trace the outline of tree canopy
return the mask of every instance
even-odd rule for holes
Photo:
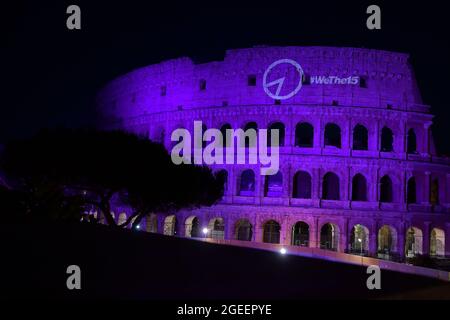
[[[121,131],[108,131],[56,129],[58,130],[45,130],[30,139],[14,141],[6,145],[0,158],[1,167],[6,175],[11,189],[0,192],[0,196],[18,200],[13,204],[9,200],[8,205],[26,216],[79,220],[83,212],[93,207],[102,213],[108,225],[116,225],[112,212],[113,201],[119,201],[132,209],[133,213],[124,225],[128,225],[132,220],[138,222],[146,215],[152,212],[171,212],[185,208],[193,208],[212,205],[222,198],[224,181],[222,177],[214,175],[209,167],[173,164],[169,155],[162,145],[151,141],[144,137]]]

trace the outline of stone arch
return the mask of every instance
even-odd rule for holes
[[[411,227],[406,230],[405,248],[405,256],[410,258],[423,253],[423,236],[422,232],[419,228],[415,227]]]
[[[225,238],[225,226],[224,219],[220,217],[215,217],[210,220],[208,224],[208,228],[211,238],[215,239],[222,240]]]
[[[431,230],[430,237],[430,256],[445,256],[445,233],[442,229],[438,228],[434,228]]]
[[[247,169],[243,171],[242,172],[240,176],[239,183],[238,188],[239,186],[239,195],[244,196],[254,196],[255,192],[255,184],[256,186],[255,179],[255,175],[253,170],[251,169]]]
[[[249,220],[247,219],[240,219],[236,222],[235,227],[235,239],[237,240],[246,241],[250,241],[252,240],[253,232],[253,227]]]
[[[223,146],[226,147],[230,147],[232,142],[233,137],[232,134],[229,133],[232,133],[226,130],[232,130],[232,126],[228,123],[224,123],[220,128],[220,131],[222,135],[223,141]]]
[[[199,219],[195,215],[188,217],[185,221],[185,237],[192,237],[196,238],[201,237],[201,228]]]
[[[367,183],[366,179],[362,174],[358,173],[352,179],[352,201],[367,201]]]
[[[397,232],[395,228],[389,225],[384,225],[379,229],[378,234],[378,251],[379,255],[383,258],[389,258],[390,255],[397,252]]]
[[[380,148],[382,152],[392,152],[393,150],[393,144],[394,140],[393,131],[389,128],[385,126],[382,128],[381,135],[381,148]]]
[[[291,245],[309,247],[310,231],[309,225],[306,222],[302,221],[298,221],[293,225],[292,230]]]
[[[308,172],[299,170],[295,174],[293,180],[293,192],[292,197],[295,198],[307,199],[311,199],[312,195],[312,180],[311,176]]]
[[[296,125],[295,132],[295,146],[300,147],[309,147],[307,148],[313,147],[314,139],[314,129],[312,125],[310,123],[306,122],[301,122]]]
[[[386,173],[380,180],[380,197],[379,202],[389,203],[393,202],[393,186],[391,178]]]
[[[283,181],[283,177],[281,172],[280,170],[274,175],[266,175],[264,179],[264,196],[267,197],[281,197],[282,195]]]
[[[413,153],[417,153],[417,140],[415,132],[413,128],[411,128],[408,130],[407,137],[407,153],[411,154]]]
[[[249,121],[251,122],[247,122],[244,126],[244,132],[251,129],[255,130],[256,136],[258,133],[258,124],[254,121]],[[250,140],[250,139],[246,137],[245,140],[245,147],[247,148],[252,147],[256,147],[257,143],[256,139],[252,144]]]
[[[177,231],[177,219],[175,215],[169,215],[171,216],[167,216],[164,220],[164,224],[163,233],[165,235],[176,235]]]
[[[360,124],[358,124],[354,127],[353,132],[353,150],[368,150],[368,131],[366,127]]]
[[[437,177],[431,180],[430,191],[430,203],[433,205],[439,205],[440,201],[439,196],[439,181]]]
[[[320,248],[322,249],[334,251],[338,251],[339,247],[339,228],[337,224],[331,223],[326,223],[321,226],[320,231]]]
[[[127,214],[124,212],[123,212],[119,214],[118,217],[117,224],[120,225],[121,225],[126,222],[127,218]]]
[[[276,244],[280,243],[281,226],[280,225],[277,221],[273,220],[270,220],[263,224],[263,242],[268,243],[276,243]]]
[[[271,130],[274,129],[278,129],[279,131],[279,141],[278,146],[280,147],[285,145],[285,124],[280,121],[276,121],[278,122],[274,122],[269,125],[267,133],[267,146],[271,146]]]
[[[337,148],[341,148],[341,130],[339,126],[337,124],[333,123],[329,123],[325,125],[324,138],[324,145],[327,146],[332,146]]]
[[[351,230],[350,237],[350,252],[355,254],[366,255],[368,254],[369,248],[369,229],[365,226],[361,224],[355,224]]]
[[[332,172],[328,172],[324,175],[323,179],[322,190],[322,199],[327,200],[339,200],[340,198],[340,184],[338,175]]]
[[[407,204],[413,204],[417,203],[416,183],[416,180],[414,176],[413,176],[409,178],[407,182],[407,195],[406,200]]]
[[[147,232],[153,233],[157,233],[158,231],[158,222],[157,215],[153,213],[149,215],[148,215],[143,219],[146,220],[142,222],[144,222],[145,230]]]

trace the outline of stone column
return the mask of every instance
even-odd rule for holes
[[[422,254],[427,255],[431,254],[430,253],[430,228],[431,222],[427,221],[425,222],[424,223],[423,233],[422,246]]]
[[[429,147],[430,133],[429,129],[432,123],[431,122],[428,122],[424,123],[424,132],[422,136],[422,146],[419,146],[420,150],[421,153],[425,155],[429,155],[430,153]]]
[[[260,222],[258,218],[257,218],[255,222],[253,236],[253,241],[256,242],[262,242],[263,229],[262,229],[263,227]]]
[[[378,231],[378,227],[379,223],[376,221],[375,221],[372,226],[369,236],[369,255],[372,256],[376,256],[377,251],[378,247],[377,239]]]
[[[259,205],[262,203],[262,200],[264,196],[264,186],[265,180],[267,176],[263,175],[262,176],[258,170],[255,170],[254,175],[255,173],[255,185],[254,200],[254,204]]]
[[[344,253],[348,251],[348,243],[347,239],[349,238],[348,235],[349,232],[348,227],[348,218],[344,218],[344,222],[342,225],[342,229],[340,233],[339,246],[338,251],[340,252],[344,252]]]
[[[313,144],[314,148],[315,148],[319,149],[323,147],[323,140],[322,127],[323,127],[322,123],[322,119],[323,118],[319,119],[314,127],[314,133]]]
[[[320,248],[320,236],[319,223],[319,219],[318,217],[314,217],[314,222],[310,232],[310,238],[311,236],[310,243],[310,247],[313,248]]]
[[[164,234],[164,227],[166,215],[159,213],[161,214],[157,214],[157,232],[161,234]]]
[[[402,260],[405,256],[405,227],[403,222],[399,224],[399,225],[397,237],[397,252]]]
[[[429,171],[425,171],[424,174],[423,179],[424,179],[423,183],[423,187],[420,193],[421,197],[421,201],[420,202],[425,205],[430,205],[430,188],[431,172]],[[417,191],[417,187],[421,185],[419,184],[417,184],[416,189],[416,193]]]
[[[287,245],[291,244],[290,243],[290,238],[288,230],[289,228],[289,220],[287,215],[285,215],[282,219],[281,225],[280,236],[280,244]]]

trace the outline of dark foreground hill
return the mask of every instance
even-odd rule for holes
[[[5,298],[27,297],[67,299],[88,298],[163,299],[253,299],[352,298],[382,298],[387,297],[406,298],[450,298],[450,285],[437,280],[382,270],[380,290],[368,290],[366,286],[366,269],[362,267],[250,249],[204,243],[198,241],[128,230],[113,230],[103,225],[46,225],[16,224],[0,226],[1,258],[1,276],[0,297]],[[70,291],[66,286],[66,268],[70,265],[77,265],[81,267],[82,289]]]

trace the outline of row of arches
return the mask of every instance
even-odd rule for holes
[[[314,145],[314,128],[312,124],[308,122],[299,122],[295,128],[294,146],[304,148],[312,148]],[[323,135],[323,142],[325,147],[329,146],[338,148],[342,148],[342,136],[341,129],[338,124],[331,122],[325,125]],[[352,150],[369,150],[369,131],[363,124],[358,124],[353,127],[352,134]],[[386,152],[390,152],[394,151],[394,133],[389,127],[385,126],[381,129],[380,142],[380,151]],[[279,146],[285,146],[286,128],[283,122],[273,122],[268,125],[267,145],[271,146],[271,139],[270,130],[275,129],[279,130]],[[417,137],[414,129],[410,128],[407,133],[406,153],[417,153]],[[160,128],[153,135],[152,139],[163,143],[165,138],[165,133],[164,129]],[[242,126],[243,131],[252,130],[258,131],[258,123],[251,121]],[[220,130],[224,138],[227,136],[227,129],[232,129],[231,125],[227,123],[221,126]],[[246,147],[250,147],[252,142],[246,139],[245,143]],[[204,123],[201,131],[206,132],[207,126]]]
[[[318,236],[318,247],[322,249],[334,251],[340,250],[355,254],[368,255],[369,253],[370,232],[368,227],[361,224],[355,224],[350,231],[347,248],[339,248],[341,236],[339,226],[333,223],[326,223],[321,226]],[[202,237],[206,236],[215,239],[225,239],[225,226],[223,218],[213,218],[208,223],[208,235],[203,235],[198,217],[192,216],[185,219],[185,237]],[[399,254],[397,229],[389,225],[384,225],[379,228],[376,236],[377,238],[376,249],[378,257],[389,259],[391,256]],[[406,230],[404,252],[406,257],[411,257],[424,253],[423,246],[423,235],[421,229],[415,227],[411,227]],[[309,247],[311,246],[311,232],[309,224],[303,221],[298,221],[291,228],[291,245]],[[277,244],[281,242],[281,225],[275,220],[267,220],[262,227],[262,242]],[[251,222],[247,219],[239,219],[234,226],[232,238],[237,240],[244,241],[254,241],[254,228]],[[433,228],[430,233],[430,249],[429,254],[432,256],[445,256],[445,234],[443,230],[439,228]],[[164,227],[164,234],[169,235],[175,235],[177,228],[177,218],[173,215],[165,218]]]
[[[291,197],[301,199],[312,199],[312,178],[309,172],[300,170],[295,173],[293,177],[292,192]],[[333,172],[327,172],[323,177],[321,199],[328,200],[341,200],[341,185],[339,176]],[[362,173],[357,173],[352,177],[351,186],[351,195],[350,199],[353,201],[368,201],[368,185],[366,177]],[[255,196],[255,172],[251,169],[245,169],[240,175],[238,179],[238,187],[237,194],[243,196]],[[395,199],[394,194],[394,188],[397,187],[393,182],[390,176],[386,174],[380,178],[379,183],[378,201],[383,203],[400,202],[400,199]],[[280,170],[277,174],[264,177],[264,197],[278,196],[282,196],[283,192],[283,176]],[[417,203],[417,198],[416,178],[412,176],[407,180],[406,189],[406,203],[411,204]],[[439,203],[439,182],[437,177],[431,180],[430,196],[430,203],[435,205]],[[224,169],[219,171],[227,181],[228,176],[228,172]],[[228,189],[228,180],[225,186]]]

